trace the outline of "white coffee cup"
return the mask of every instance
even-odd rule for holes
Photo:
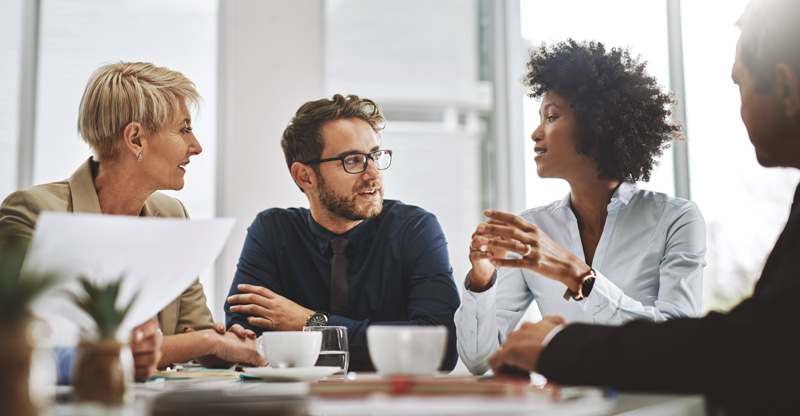
[[[389,326],[373,325],[367,328],[367,338],[370,357],[378,372],[384,374],[431,374],[438,370],[444,358],[448,332],[446,326]]]
[[[318,332],[286,331],[274,331],[270,332],[265,332],[257,339],[256,346],[259,353],[269,364],[270,367],[278,368],[295,367],[313,367],[318,358],[320,351],[322,339],[322,333]]]

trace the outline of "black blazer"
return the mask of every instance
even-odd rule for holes
[[[537,369],[549,380],[565,384],[604,385],[626,390],[701,393],[731,414],[800,414],[800,187],[798,185],[788,222],[767,261],[751,298],[746,299],[727,314],[711,313],[702,318],[677,319],[661,323],[634,321],[619,327],[595,326],[580,324],[569,325],[554,337],[541,354]],[[748,238],[747,219],[743,218],[740,224],[742,238]]]

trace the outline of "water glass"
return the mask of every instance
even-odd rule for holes
[[[347,328],[342,326],[305,326],[302,331],[322,332],[322,344],[319,356],[315,366],[335,366],[342,369],[334,374],[346,374],[349,362],[349,358]]]

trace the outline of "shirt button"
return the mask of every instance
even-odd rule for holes
[[[470,337],[471,336],[475,336],[475,332],[471,330],[469,332]]]
[[[472,304],[474,304],[474,300],[472,299],[467,299],[467,303]]]
[[[593,308],[593,312],[596,313],[600,311],[600,307],[599,305],[595,305]]]

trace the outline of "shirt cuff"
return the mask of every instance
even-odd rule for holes
[[[624,295],[621,289],[608,280],[602,273],[596,270],[596,278],[590,294],[584,299],[577,303],[583,310],[588,315],[594,319],[596,323],[609,323],[619,306],[619,301]]]
[[[551,330],[544,338],[541,343],[541,346],[543,350],[549,343],[559,332],[565,328],[565,324],[561,324],[551,329]]]

